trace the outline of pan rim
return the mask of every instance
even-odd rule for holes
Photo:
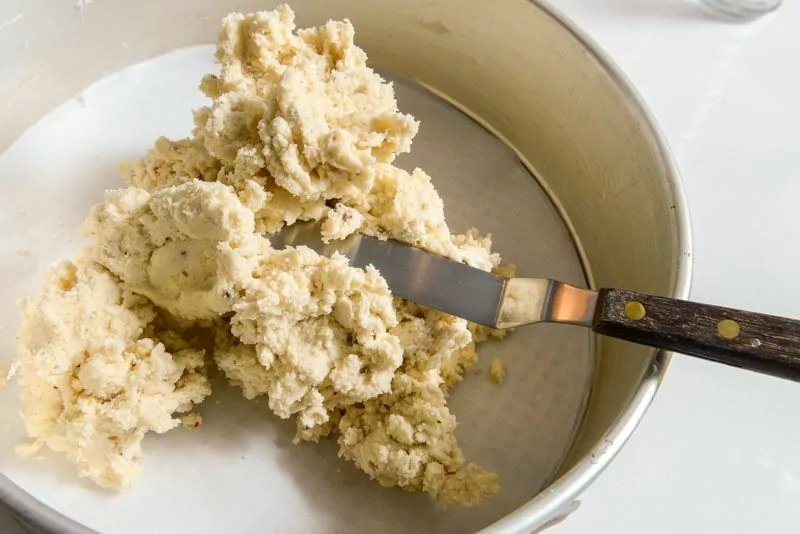
[[[510,514],[481,530],[479,534],[508,534],[520,532],[535,532],[561,521],[578,507],[575,500],[603,471],[616,456],[635,431],[651,404],[666,373],[673,352],[654,349],[650,364],[635,392],[630,403],[600,440],[570,469],[557,478],[536,497]],[[642,124],[652,135],[666,170],[664,178],[668,186],[674,208],[677,236],[677,258],[670,297],[687,300],[690,294],[693,263],[691,223],[685,191],[675,158],[654,116],[630,80],[595,40],[547,0],[527,0],[567,31],[586,51],[617,86],[639,114]]]

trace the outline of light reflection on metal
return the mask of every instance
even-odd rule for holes
[[[344,240],[325,243],[320,239],[320,223],[297,223],[273,236],[271,242],[276,248],[305,245],[326,256],[338,252],[348,257],[352,266],[360,267],[374,266],[386,280],[389,287],[394,295],[482,325],[497,328],[506,328],[539,322],[555,322],[591,326],[597,299],[597,293],[554,280],[531,278],[505,278],[400,242],[361,235],[353,235]]]

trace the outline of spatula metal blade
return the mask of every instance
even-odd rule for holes
[[[289,246],[308,246],[326,257],[338,252],[348,257],[352,266],[364,268],[370,265],[374,266],[386,280],[393,295],[486,326],[495,327],[505,287],[508,279],[420,249],[394,240],[381,240],[374,237],[356,234],[344,240],[322,243],[319,223],[296,223],[270,238],[274,247],[280,249]]]

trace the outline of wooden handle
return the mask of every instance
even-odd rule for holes
[[[597,333],[654,347],[666,349],[782,378],[800,381],[800,321],[726,308],[613,289],[602,289],[599,294],[593,328]]]

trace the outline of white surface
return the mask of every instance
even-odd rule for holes
[[[800,211],[794,208],[800,193],[800,180],[796,179],[800,141],[796,125],[800,123],[800,76],[798,72],[800,4],[790,1],[770,17],[744,26],[711,21],[682,0],[553,0],[556,4],[602,45],[629,76],[653,110],[677,156],[685,183],[694,224],[695,252],[694,299],[800,317],[796,271],[800,238]],[[697,533],[749,534],[753,532],[792,533],[799,531],[796,511],[800,498],[799,420],[800,386],[685,358],[675,358],[653,406],[635,436],[614,463],[582,497],[583,504],[567,521],[551,530],[556,534],[642,532],[650,534]],[[17,534],[8,520],[0,517],[0,532]]]

